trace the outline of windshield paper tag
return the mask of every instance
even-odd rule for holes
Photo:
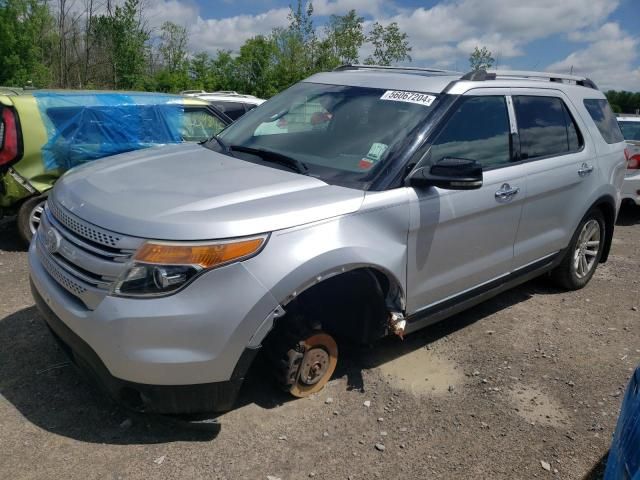
[[[426,106],[430,106],[432,104],[436,97],[428,94],[404,91],[388,90],[379,98],[382,100],[387,100],[404,102],[418,104]]]
[[[367,170],[371,168],[381,158],[388,147],[386,144],[374,142],[371,147],[369,151],[366,156],[361,159],[358,166],[361,170]]]

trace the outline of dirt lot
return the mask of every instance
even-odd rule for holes
[[[402,341],[393,337],[370,349],[346,352],[342,367],[328,387],[314,398],[292,401],[274,389],[257,368],[246,385],[237,408],[212,422],[195,423],[133,415],[111,403],[86,385],[53,342],[33,306],[28,287],[26,256],[10,228],[0,233],[0,479],[64,478],[93,479],[175,478],[208,479],[326,478],[330,479],[411,478],[598,478],[615,424],[624,387],[640,355],[640,209],[623,209],[609,262],[600,266],[592,282],[583,291],[567,293],[550,288],[544,279],[538,279]],[[550,472],[542,468],[541,460],[550,464]]]

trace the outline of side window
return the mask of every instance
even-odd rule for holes
[[[214,101],[212,104],[227,115],[230,118],[235,121],[236,120],[246,113],[245,108],[243,103],[239,102],[221,102]]]
[[[485,169],[508,164],[511,158],[510,149],[510,135],[508,113],[505,98],[501,96],[478,96],[466,98],[446,124],[433,143],[431,149],[431,164],[435,163],[444,158],[461,158],[479,161]]]
[[[186,108],[183,116],[181,129],[180,133],[184,141],[199,142],[206,140],[219,133],[225,126],[222,121],[204,108]]]
[[[561,155],[579,150],[582,145],[582,139],[575,123],[563,101],[556,97],[532,96],[515,96],[514,102],[521,147],[521,156],[522,160],[555,155]]]
[[[617,143],[623,141],[624,139],[615,116],[609,105],[608,101],[604,99],[585,99],[584,104],[588,112],[592,118],[605,141],[610,144]]]

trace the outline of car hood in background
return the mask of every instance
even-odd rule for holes
[[[53,200],[77,216],[100,227],[122,234],[152,239],[179,240],[199,240],[229,238],[279,230],[353,212],[359,209],[364,197],[364,191],[329,185],[316,178],[250,162],[220,154],[199,145],[178,145],[153,148],[102,159],[70,171],[57,182],[53,192]]]

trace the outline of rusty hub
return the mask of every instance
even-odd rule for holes
[[[331,377],[337,365],[338,350],[337,345],[332,336],[323,332],[317,332],[301,342],[304,348],[304,355],[300,363],[297,379],[289,390],[291,394],[297,397],[305,397],[321,390]]]

